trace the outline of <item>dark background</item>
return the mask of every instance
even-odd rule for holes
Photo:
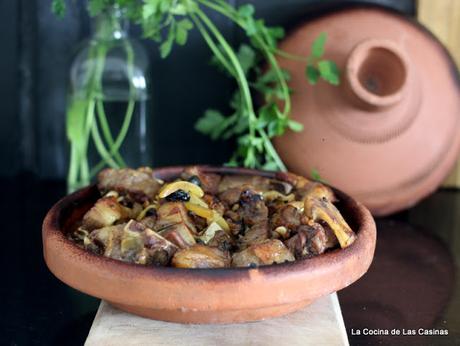
[[[85,0],[68,1],[68,13],[62,21],[50,13],[50,0],[1,0],[0,5],[0,39],[3,45],[0,60],[0,95],[1,100],[0,137],[0,176],[14,176],[20,173],[29,172],[41,178],[65,178],[68,157],[64,126],[68,76],[72,55],[78,43],[90,35],[90,21],[85,9]],[[166,61],[160,58],[156,43],[144,41],[151,63],[153,135],[154,151],[154,166],[194,163],[223,163],[228,159],[232,148],[232,142],[221,142],[211,143],[209,139],[194,131],[193,124],[206,108],[225,108],[234,87],[234,83],[209,65],[210,52],[198,33],[194,31],[186,47],[174,48],[172,55]],[[413,16],[415,12],[415,2],[407,0],[352,1],[272,0],[252,0],[257,10],[256,14],[264,18],[272,25],[281,25],[288,30],[302,21],[323,12],[357,4],[378,4]],[[212,17],[235,46],[242,40],[242,35],[230,22],[212,13]],[[131,28],[132,36],[139,36],[139,28]],[[247,2],[243,0],[230,0],[236,4]]]

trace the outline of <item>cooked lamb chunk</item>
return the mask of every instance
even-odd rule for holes
[[[206,194],[205,194],[203,198],[204,202],[208,205],[210,209],[212,209],[216,211],[220,214],[223,215],[225,211],[225,206],[220,202],[218,198],[212,195]]]
[[[235,243],[231,236],[226,232],[222,230],[216,231],[212,239],[206,244],[211,247],[216,247],[222,251],[226,252],[230,250],[234,247]]]
[[[192,234],[187,226],[183,223],[179,223],[170,226],[160,232],[160,235],[182,249],[187,248],[195,244],[196,242]]]
[[[147,227],[147,228],[154,229],[157,221],[157,216],[155,215],[150,215],[152,216],[148,216],[140,220],[140,224],[141,223]]]
[[[246,189],[241,193],[240,202],[240,209],[243,220],[245,224],[251,226],[257,223],[267,220],[268,216],[268,209],[263,200],[263,196],[250,189]]]
[[[311,182],[303,187],[298,189],[296,195],[298,200],[302,200],[307,197],[311,197],[319,199],[326,199],[331,202],[335,202],[336,198],[331,188],[320,183],[316,182]]]
[[[168,265],[172,257],[177,250],[177,246],[175,245],[152,230],[148,228],[144,231],[144,243],[145,249],[148,255],[146,260],[146,264],[159,265],[163,266]]]
[[[242,186],[230,188],[224,191],[219,194],[219,198],[226,206],[230,208],[230,207],[238,202],[240,198],[241,194],[245,187],[243,184]],[[250,186],[246,186],[246,188],[250,188]]]
[[[232,259],[232,266],[239,267],[246,267],[254,265],[269,265],[275,263],[282,263],[288,261],[294,261],[295,259],[293,255],[285,245],[279,240],[273,239],[271,240],[267,240],[261,243],[253,245],[242,251],[237,253],[234,253]]]
[[[197,233],[199,233],[205,229],[207,228],[208,224],[206,219],[197,215],[194,213],[191,212],[188,214],[192,222],[194,223]]]
[[[301,223],[302,213],[295,207],[291,205],[287,204],[278,209],[275,213],[271,216],[270,221],[272,228],[276,228],[280,226],[284,226],[292,230],[298,227]]]
[[[96,246],[101,250],[96,253],[103,253],[104,256],[128,262],[132,262],[140,264],[167,265],[177,248],[177,247],[141,223],[132,220],[126,224],[111,226],[95,230],[90,234],[91,246]]]
[[[181,176],[185,180],[195,183],[199,184],[205,193],[212,194],[217,194],[219,184],[221,180],[221,176],[217,174],[210,173],[206,173],[197,167],[193,166],[185,169]]]
[[[222,179],[219,185],[218,190],[219,193],[228,190],[228,189],[239,188],[244,185],[249,186],[257,190],[270,190],[270,179],[265,177],[248,175],[225,175]]]
[[[335,245],[337,242],[329,239],[336,236],[325,231],[325,230],[319,223],[315,223],[311,225],[301,225],[297,230],[298,233],[285,242],[286,246],[293,252],[296,258],[299,259],[310,257],[321,254],[327,249]]]
[[[244,224],[240,215],[236,212],[232,210],[226,210],[224,215],[225,219],[229,225],[230,231],[233,235],[236,235],[240,233],[243,229],[244,228]]]
[[[120,244],[123,233],[123,229],[126,224],[120,224],[113,226],[109,226],[94,230],[90,233],[89,237],[93,244],[101,249],[101,251],[106,257],[110,257],[116,259],[121,259],[121,253]]]
[[[305,215],[314,222],[322,222],[327,224],[333,231],[338,240],[341,247],[344,248],[349,246],[356,240],[356,236],[341,214],[331,201],[326,198],[315,198],[317,197],[307,195],[304,202],[304,207]]]
[[[126,217],[128,213],[126,208],[125,208],[118,203],[116,197],[112,196],[104,197],[99,199],[95,204],[84,216],[82,222],[82,227],[87,230],[91,231],[91,230],[100,228],[112,225],[116,222]]]
[[[172,225],[177,224],[184,224],[189,230],[193,234],[197,233],[195,226],[189,216],[187,210],[182,202],[169,202],[160,206],[158,210],[157,209],[158,220],[155,226],[155,230],[158,231]]]
[[[279,192],[285,195],[287,195],[291,193],[293,189],[293,185],[287,182],[281,181],[282,180],[271,179],[270,182],[271,189]]]
[[[268,239],[268,221],[261,221],[251,227],[246,231],[244,235],[239,241],[239,247],[241,250],[246,248],[254,244],[258,244],[263,242]]]
[[[160,183],[153,177],[153,171],[147,168],[141,168],[137,170],[127,168],[119,169],[113,169],[109,168],[100,172],[98,176],[98,188],[102,191],[109,191],[113,190],[118,192],[123,195],[125,195],[135,201],[142,202],[153,199],[160,187]]]
[[[215,268],[228,267],[230,264],[230,258],[228,253],[222,251],[217,248],[205,246],[204,245],[197,244],[193,246],[186,249],[180,250],[176,252],[172,260],[172,266],[180,268]]]

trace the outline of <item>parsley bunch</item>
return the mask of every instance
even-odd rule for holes
[[[290,90],[288,86],[289,73],[280,68],[276,57],[280,56],[305,62],[305,74],[309,83],[315,84],[321,79],[336,86],[339,82],[339,72],[336,65],[333,61],[322,59],[326,40],[326,34],[319,35],[312,44],[311,54],[307,57],[293,55],[279,50],[276,45],[284,36],[284,30],[279,27],[268,27],[263,20],[254,18],[255,10],[252,5],[246,4],[236,8],[223,0],[88,0],[88,10],[92,17],[114,6],[123,10],[130,21],[141,26],[145,37],[158,42],[161,56],[165,58],[170,54],[175,44],[180,45],[186,44],[189,31],[195,28],[200,32],[213,54],[212,62],[237,82],[237,89],[230,100],[231,114],[225,115],[214,109],[207,110],[196,124],[196,129],[214,139],[237,137],[237,148],[228,164],[271,170],[286,170],[285,166],[271,143],[271,138],[282,135],[286,130],[301,131],[303,126],[289,118],[291,107]],[[235,50],[204,11],[205,7],[215,11],[237,24],[247,35],[249,41]],[[62,16],[65,11],[65,0],[53,0],[52,8],[55,13]],[[265,103],[257,109],[252,98],[255,94],[262,95]]]

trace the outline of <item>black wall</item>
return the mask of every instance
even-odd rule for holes
[[[80,41],[88,36],[90,24],[82,0],[68,1],[68,13],[63,21],[56,18],[50,13],[50,0],[1,0],[0,5],[0,39],[2,43],[2,53],[0,57],[0,94],[1,106],[0,131],[0,176],[11,176],[26,171],[45,178],[61,178],[65,176],[68,156],[64,125],[65,121],[65,107],[68,72],[73,51]],[[167,60],[160,59],[156,45],[149,41],[144,42],[149,54],[151,62],[153,125],[155,166],[194,163],[221,163],[228,159],[232,148],[232,142],[213,142],[193,130],[193,124],[207,107],[224,108],[235,85],[208,64],[210,53],[198,33],[194,31],[186,47],[176,48]],[[281,25],[288,29],[305,19],[336,8],[364,3],[382,5],[410,15],[414,15],[415,7],[413,0],[338,1],[300,0],[251,0],[257,10],[257,15],[263,17],[272,25]],[[242,38],[241,34],[230,22],[212,13],[212,17],[235,46]],[[237,5],[249,1],[239,0],[229,1]],[[132,28],[133,35],[139,34],[139,28]]]

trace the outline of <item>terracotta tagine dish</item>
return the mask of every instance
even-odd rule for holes
[[[255,267],[204,269],[190,269],[141,265],[124,262],[92,253],[79,246],[67,237],[75,225],[101,195],[96,186],[90,186],[65,197],[50,209],[43,223],[43,245],[46,264],[55,276],[73,288],[107,301],[122,310],[153,319],[184,323],[227,323],[259,320],[282,315],[302,308],[320,297],[337,291],[349,285],[358,279],[368,270],[373,257],[376,239],[376,227],[370,212],[362,205],[338,190],[333,190],[339,202],[335,205],[356,235],[354,242],[347,247],[334,249],[314,257],[286,263]],[[204,172],[232,175],[241,174],[279,179],[276,173],[236,168],[199,167]],[[169,181],[178,177],[185,167],[158,168],[154,172],[155,178]]]
[[[309,175],[314,168],[323,179],[361,201],[376,215],[385,215],[411,206],[437,188],[452,168],[460,152],[460,92],[458,75],[455,65],[443,47],[426,29],[402,16],[378,8],[355,8],[332,13],[302,25],[283,41],[280,48],[292,54],[308,55],[312,40],[322,32],[327,32],[326,58],[336,62],[341,72],[341,84],[337,87],[322,82],[312,88],[305,81],[304,63],[281,59],[281,65],[293,75],[290,86],[294,91],[292,98],[292,117],[305,125],[302,133],[289,132],[284,136],[275,140],[275,146],[290,170],[301,175]]]

